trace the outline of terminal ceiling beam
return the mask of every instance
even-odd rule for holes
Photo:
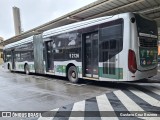
[[[160,6],[158,6],[160,5],[156,6],[153,8],[146,9],[141,11],[138,12],[142,14],[147,14],[153,12],[155,12],[155,10],[160,10]]]
[[[125,8],[139,3],[145,1],[143,0],[139,0],[139,1],[128,3],[130,4],[126,4],[122,6],[115,8],[105,12],[101,13],[91,16],[90,16],[86,19],[91,19],[97,17],[103,16],[108,14],[111,15],[109,13],[116,11],[116,13],[119,13],[119,10]]]

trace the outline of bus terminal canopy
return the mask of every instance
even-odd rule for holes
[[[153,19],[157,21],[159,34],[160,36],[160,0],[97,0],[97,1],[90,4],[74,11],[65,15],[55,19],[42,25],[25,32],[24,32],[21,34],[13,37],[6,40],[1,43],[0,44],[5,45],[15,42],[30,36],[42,33],[42,32],[47,30],[65,25],[76,22],[104,16],[108,16],[117,14],[121,13],[130,12],[134,12],[142,14]]]

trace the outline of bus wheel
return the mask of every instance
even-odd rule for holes
[[[79,79],[78,78],[78,74],[77,70],[75,66],[70,66],[72,67],[69,67],[67,75],[69,81],[73,83],[78,83]]]
[[[30,74],[29,65],[27,63],[25,66],[25,72],[28,76]]]

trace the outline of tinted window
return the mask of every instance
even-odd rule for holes
[[[15,55],[15,61],[17,62],[21,62],[21,59],[20,52],[16,52]]]
[[[137,29],[139,33],[143,33],[155,35],[158,35],[158,31],[156,22],[154,21],[149,20],[144,18],[137,14],[135,14],[136,21],[137,25]]]
[[[11,61],[11,51],[5,50],[4,53],[4,61],[7,62]]]
[[[33,45],[33,44],[34,43],[25,43],[27,44],[23,44],[19,46],[15,47],[15,61],[19,62],[28,61],[34,61]]]
[[[33,50],[33,43],[25,43],[27,44],[23,44],[19,46],[15,47],[15,51],[28,51]]]
[[[113,21],[109,23],[107,23],[106,22],[105,27],[100,29],[100,62],[103,62],[103,74],[115,74],[115,57],[123,48],[123,20],[121,19]]]
[[[28,51],[30,52],[21,52],[21,61],[33,61],[34,57],[33,59],[33,51]]]
[[[54,54],[53,58],[56,60],[64,60],[65,58],[65,50],[66,42],[68,39],[68,34],[62,34],[55,36],[55,38],[53,40],[52,46],[53,48],[53,54]]]
[[[69,37],[67,42],[66,45],[66,58],[67,60],[72,59],[80,59],[81,53],[81,34],[80,34],[76,31],[68,33]]]

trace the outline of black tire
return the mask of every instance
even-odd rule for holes
[[[72,67],[69,67],[67,74],[68,80],[73,83],[78,83],[79,82],[77,68],[74,66],[70,66]]]
[[[29,75],[30,73],[29,65],[27,64],[26,63],[24,70],[25,70],[25,74]]]

